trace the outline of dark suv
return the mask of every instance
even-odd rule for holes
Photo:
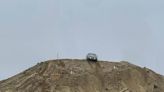
[[[86,58],[88,61],[92,61],[97,62],[97,55],[93,53],[88,53],[86,57]]]

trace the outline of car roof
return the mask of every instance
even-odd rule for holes
[[[94,53],[89,53],[86,55],[97,55]]]

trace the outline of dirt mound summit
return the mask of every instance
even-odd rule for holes
[[[1,81],[0,82],[0,92],[164,92],[164,78],[163,76],[158,74],[147,68],[142,68],[124,61],[120,62],[109,62],[105,61],[93,62],[89,62],[85,60],[69,59],[62,59],[60,60],[51,60],[44,62],[39,63],[33,67],[32,67],[25,71],[8,79]]]

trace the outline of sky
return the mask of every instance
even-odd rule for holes
[[[58,54],[60,59],[65,58],[84,59],[87,53],[92,52],[97,54],[100,60],[114,61],[118,62],[124,60],[142,67],[148,67],[156,72],[164,75],[164,64],[163,60],[164,50],[164,30],[164,0],[0,0],[0,80],[8,78],[21,72],[38,63],[39,62],[52,59],[56,59]]]

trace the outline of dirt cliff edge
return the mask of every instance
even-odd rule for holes
[[[0,82],[0,92],[164,92],[164,78],[163,76],[158,74],[147,68],[142,68],[138,66],[123,61],[121,62],[109,62],[105,61],[93,62],[89,62],[85,60],[69,59],[63,59],[59,60],[51,60],[44,62],[39,63],[33,67],[30,68],[23,72],[8,79],[1,81]]]

